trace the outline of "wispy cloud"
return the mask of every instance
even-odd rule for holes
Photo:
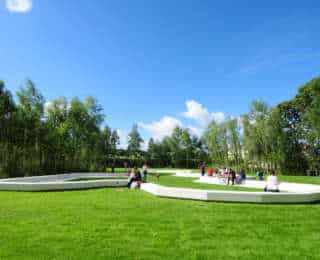
[[[32,0],[6,0],[6,5],[7,9],[11,12],[25,13],[31,11],[32,7]]]

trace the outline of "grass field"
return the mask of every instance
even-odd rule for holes
[[[16,192],[0,192],[1,205],[0,210],[0,259],[180,259],[317,259],[320,251],[320,227],[319,222],[320,204],[300,205],[265,205],[204,202],[159,198],[139,190],[129,190],[125,188],[107,188],[81,191],[32,193]]]
[[[163,198],[157,197],[139,190],[130,190],[126,188],[104,188],[91,190],[58,192],[0,192],[0,259],[180,259],[319,259],[320,251],[320,204],[292,205],[268,205],[206,202]],[[234,189],[238,188],[194,183],[192,178],[185,178],[166,175],[161,175],[159,182],[154,175],[150,174],[149,181],[167,186],[213,189]],[[287,181],[319,184],[320,177],[280,176],[281,181]]]

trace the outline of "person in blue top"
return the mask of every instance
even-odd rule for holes
[[[263,181],[264,179],[264,175],[263,171],[261,171],[259,170],[256,174],[256,175],[260,181]]]

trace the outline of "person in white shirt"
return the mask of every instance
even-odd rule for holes
[[[268,177],[267,180],[267,184],[264,190],[267,192],[279,192],[279,184],[280,184],[278,180],[277,176],[274,175],[276,174],[272,171]]]

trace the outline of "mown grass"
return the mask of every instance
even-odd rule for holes
[[[285,182],[294,182],[299,183],[316,184],[320,184],[320,176],[294,176],[280,175],[279,178],[280,181]]]
[[[31,193],[23,192],[0,192],[1,205],[0,210],[0,259],[187,259],[318,259],[320,244],[320,227],[319,222],[320,204],[300,205],[264,205],[206,202],[161,198],[145,193],[140,190],[129,190],[124,187],[80,191]]]

